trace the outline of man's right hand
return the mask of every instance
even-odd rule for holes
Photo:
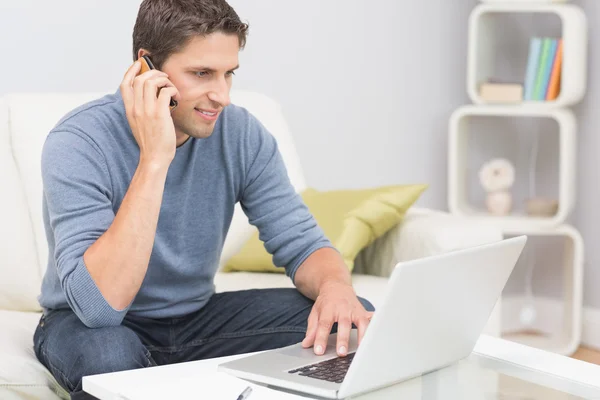
[[[140,163],[157,164],[161,166],[169,165],[175,156],[176,146],[176,137],[175,130],[169,107],[171,96],[177,98],[180,94],[164,72],[156,70],[150,70],[138,76],[141,66],[140,61],[136,61],[128,70],[125,75],[120,87],[125,107],[126,115],[133,134],[140,148]],[[161,92],[157,95],[159,88]]]

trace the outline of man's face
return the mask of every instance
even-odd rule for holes
[[[179,144],[189,136],[197,138],[206,138],[212,134],[216,121],[224,107],[231,103],[229,95],[231,89],[233,72],[238,66],[239,41],[237,36],[220,33],[214,33],[205,37],[198,36],[190,40],[186,47],[180,52],[171,55],[162,66],[162,70],[177,89],[180,96],[178,105],[171,114],[174,122]]]

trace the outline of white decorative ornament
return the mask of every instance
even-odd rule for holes
[[[505,159],[499,158],[488,161],[482,166],[479,172],[479,178],[482,186],[487,193],[486,205],[489,212],[496,215],[505,215],[509,213],[512,208],[512,196],[509,190],[514,185],[515,175],[515,169],[511,162]]]

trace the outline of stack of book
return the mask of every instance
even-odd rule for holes
[[[563,44],[563,39],[533,37],[530,41],[529,55],[524,85],[524,100],[529,101],[550,101],[556,99],[560,91],[560,82],[562,62]]]
[[[490,80],[480,85],[480,98],[489,103],[519,103],[523,101],[552,101],[558,97],[560,90],[562,61],[563,55],[563,39],[532,37],[530,41],[527,65],[523,83],[501,82],[497,80]]]

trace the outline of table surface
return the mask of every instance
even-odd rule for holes
[[[502,399],[552,400],[575,399],[600,399],[600,366],[482,334],[471,356],[449,367],[376,391],[354,398],[362,400],[374,400],[395,398],[410,399]],[[244,381],[216,371],[220,363],[243,356],[235,356],[83,377],[83,389],[102,400],[114,399],[145,400],[172,398],[188,398],[235,399],[247,386],[251,386],[254,391],[248,400],[271,399],[293,399],[310,398],[278,391]]]

